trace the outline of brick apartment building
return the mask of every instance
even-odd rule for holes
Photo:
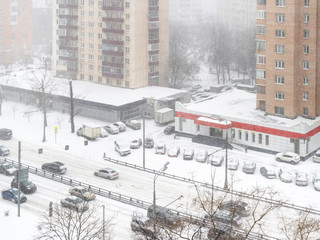
[[[32,0],[8,0],[4,1],[0,1],[0,64],[8,65],[20,60],[27,62],[31,60],[32,55],[33,51],[33,31],[32,12],[33,14],[32,5]]]
[[[168,86],[168,77],[167,73],[169,48],[169,29],[168,25],[169,5],[168,0],[97,0],[58,0],[53,2],[53,59],[52,64],[53,74],[58,76],[127,88],[137,88],[149,85]]]
[[[258,109],[262,110],[271,115],[277,115],[292,118],[299,116],[303,116],[307,118],[314,118],[320,115],[320,75],[318,70],[320,62],[320,45],[319,40],[320,34],[319,27],[320,21],[318,16],[320,12],[320,1],[312,0],[291,1],[287,0],[277,0],[271,1],[261,0],[257,0],[257,33],[256,37],[257,41],[257,56],[256,75],[257,93],[256,104]]]

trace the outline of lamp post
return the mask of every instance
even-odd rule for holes
[[[225,144],[225,151],[226,149],[225,156],[225,174],[224,189],[228,189],[227,171],[228,159],[228,121],[224,119],[220,119],[219,121],[223,121],[225,124],[226,133]]]

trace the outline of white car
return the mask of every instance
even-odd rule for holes
[[[198,162],[205,163],[207,161],[208,153],[206,150],[200,150],[196,155],[195,161],[196,160]]]
[[[256,167],[256,163],[251,161],[245,161],[243,165],[242,170],[245,173],[250,174],[254,174]]]
[[[224,160],[224,156],[220,155],[210,155],[209,160],[211,164],[211,165],[216,166],[222,166],[222,164]]]
[[[227,165],[229,170],[237,170],[239,165],[239,163],[238,159],[236,159],[230,158],[229,160],[228,158]]]
[[[129,154],[131,153],[131,149],[130,149],[129,145],[115,141],[114,144],[115,151],[116,151],[121,155],[119,156],[124,156]]]
[[[317,173],[314,173],[313,178],[312,182],[313,180],[314,189],[318,191],[320,191],[320,172],[315,172]]]
[[[119,121],[112,124],[118,128],[120,132],[126,131],[126,126],[123,122]]]
[[[296,185],[301,186],[307,186],[308,184],[308,179],[307,174],[302,172],[298,172],[297,174],[296,172]]]
[[[317,150],[314,156],[313,157],[313,162],[320,163],[320,150]]]
[[[87,210],[88,210],[89,206],[87,202],[83,201],[81,198],[74,196],[70,196],[61,200],[60,202],[62,206],[63,207],[75,210],[78,212],[83,212]]]
[[[110,134],[118,134],[119,132],[119,128],[111,124],[112,125],[108,125],[103,128]]]
[[[79,186],[75,186],[71,188],[70,187],[69,192],[70,194],[78,197],[86,201],[94,200],[96,197],[96,195],[90,191],[87,187]]]
[[[184,149],[183,154],[183,159],[186,160],[192,160],[194,156],[194,150],[192,149]]]
[[[180,147],[178,146],[171,146],[168,151],[168,156],[171,157],[178,157],[178,156],[180,152]]]
[[[108,133],[103,126],[102,128],[101,126],[100,137],[103,138],[108,137],[109,134]]]
[[[94,171],[94,176],[96,176],[108,179],[109,180],[111,180],[119,178],[119,173],[114,170],[110,168],[104,168],[99,170],[95,172]]]
[[[276,154],[275,159],[278,161],[288,162],[294,164],[300,163],[299,162],[300,160],[300,156],[298,154],[290,152],[283,152]]]
[[[287,183],[291,183],[292,181],[292,174],[288,171],[281,169],[280,168],[278,175],[281,181]]]
[[[158,154],[163,154],[164,155],[166,151],[166,145],[164,143],[160,143],[156,145],[155,148],[155,153]]]
[[[142,141],[141,138],[139,138],[132,140],[130,143],[130,148],[133,149],[137,149],[142,145]]]

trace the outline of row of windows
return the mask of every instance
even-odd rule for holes
[[[265,70],[257,69],[256,72],[256,78],[261,79],[266,79],[266,72]],[[284,76],[280,76],[276,75],[275,78],[275,83],[280,85],[284,85],[285,84],[285,80]],[[303,85],[308,85],[309,83],[309,78],[306,76],[304,76],[303,79]]]
[[[262,144],[263,142],[263,134],[259,133],[259,134],[254,133],[256,132],[251,132],[251,140],[254,144],[257,140],[259,144]],[[242,140],[243,134],[243,130],[237,130],[238,139],[241,140]],[[248,131],[244,131],[244,139],[245,141],[249,141],[249,133]],[[269,135],[265,135],[265,145],[269,145]],[[232,129],[232,138],[236,138],[236,130],[234,129]],[[256,140],[256,135],[258,135],[257,138]]]
[[[284,7],[285,5],[285,0],[276,0],[276,6],[280,7]],[[304,7],[306,7],[310,6],[310,0],[304,0]],[[259,3],[259,0],[258,1]]]
[[[285,96],[286,95],[282,92],[275,92],[275,99],[280,100],[284,100]],[[309,99],[309,93],[307,92],[303,92],[302,96],[302,100],[304,101],[308,101]]]
[[[282,107],[275,106],[275,114],[280,115],[284,115],[284,108]],[[304,116],[308,116],[309,115],[308,110],[308,108],[304,107],[303,110],[303,114]]]
[[[276,13],[275,16],[275,22],[280,23],[284,23],[285,21],[285,14],[281,13]],[[256,19],[266,19],[266,11],[264,10],[257,10],[256,15]],[[304,23],[306,23],[306,24],[310,22],[310,15],[308,14],[304,14]],[[264,33],[259,33],[262,34]]]
[[[285,62],[282,60],[275,60],[275,68],[278,69],[284,69],[285,67]],[[303,70],[308,70],[309,68],[309,61],[303,61],[302,64]]]

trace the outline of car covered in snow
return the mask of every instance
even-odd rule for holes
[[[296,185],[301,186],[308,186],[308,175],[305,173],[301,172],[297,172],[296,175]]]
[[[170,146],[167,152],[168,152],[168,156],[171,157],[178,157],[178,156],[180,152],[180,147],[176,145],[171,145],[173,146]]]
[[[265,177],[266,178],[270,179],[274,179],[276,178],[276,174],[274,169],[265,167],[264,166],[260,168],[260,171],[261,175]]]
[[[210,164],[214,166],[222,166],[222,164],[224,160],[224,156],[220,155],[210,155],[209,158]]]
[[[130,146],[127,144],[122,142],[116,141],[114,141],[114,145],[115,151],[119,153],[121,157],[122,156],[125,156],[130,154],[131,152]]]
[[[313,157],[313,162],[320,163],[320,150],[317,150]]]
[[[290,164],[295,164],[299,163],[300,160],[300,156],[298,154],[291,152],[280,152],[282,153],[277,153],[275,156],[276,161],[287,162],[292,163]]]
[[[154,146],[154,141],[152,137],[147,137],[145,140],[145,148],[153,148]]]
[[[121,132],[122,132],[126,131],[126,126],[123,122],[119,121],[112,124],[112,125],[116,126],[119,130]]]
[[[278,175],[280,180],[283,182],[287,183],[291,183],[292,181],[292,175],[289,171],[281,169],[279,169]]]
[[[208,153],[206,150],[200,150],[196,155],[195,159],[197,162],[204,163],[207,161]]]
[[[163,143],[160,143],[156,144],[155,148],[155,152],[156,154],[160,154],[164,155],[166,151],[166,145]]]
[[[227,168],[230,170],[237,170],[239,165],[239,160],[234,158],[230,158],[229,160],[228,158],[227,164]]]
[[[137,139],[133,139],[130,143],[130,148],[133,149],[137,149],[142,145],[142,141],[141,138],[135,138]]]
[[[90,201],[95,199],[96,197],[96,195],[92,192],[89,189],[89,188],[82,186],[74,186],[69,189],[69,193],[86,201]]]
[[[183,155],[183,159],[186,160],[192,160],[194,156],[194,150],[189,148],[185,149],[184,148]]]
[[[254,174],[256,167],[256,163],[251,161],[245,161],[242,167],[242,171],[245,173],[250,174]]]
[[[110,134],[118,134],[120,132],[119,128],[112,124],[106,126],[104,126],[104,129]]]

